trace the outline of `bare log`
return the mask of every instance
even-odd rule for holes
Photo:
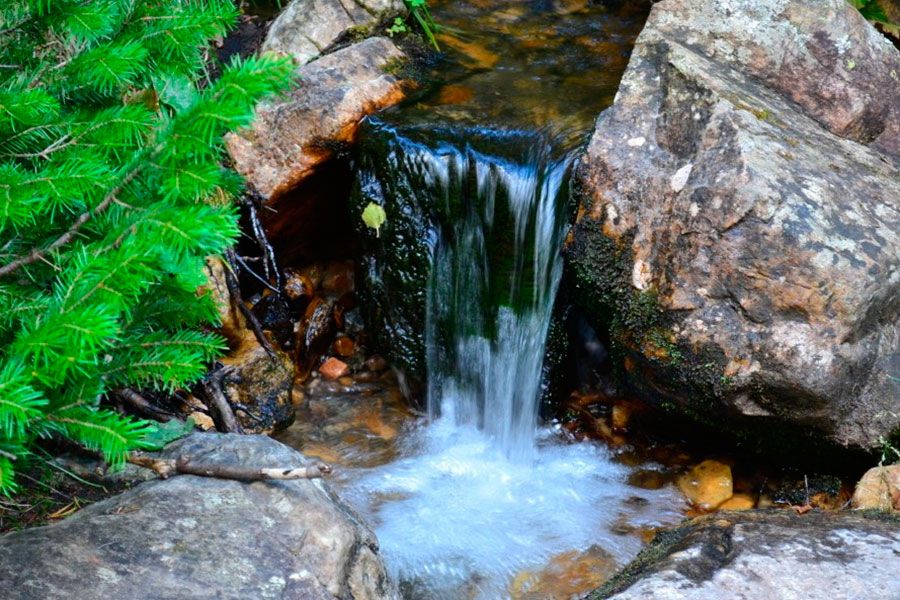
[[[331,473],[332,469],[328,464],[318,461],[299,467],[277,468],[262,468],[209,464],[194,464],[189,457],[180,457],[176,459],[161,459],[139,454],[131,454],[127,460],[133,464],[153,470],[163,479],[176,475],[183,474],[248,482],[268,480],[287,480],[320,478]]]

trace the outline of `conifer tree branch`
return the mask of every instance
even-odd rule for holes
[[[96,207],[83,213],[75,220],[70,228],[49,245],[42,248],[35,248],[26,255],[7,264],[0,268],[0,277],[6,276],[23,267],[43,259],[49,253],[71,242],[87,222],[92,218],[100,214],[108,208],[115,198],[139,173],[143,168],[143,163],[133,168],[104,198]]]

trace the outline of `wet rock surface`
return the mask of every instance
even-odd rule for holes
[[[664,532],[625,569],[591,597],[595,600],[610,598],[617,600],[719,600],[723,598],[738,600],[808,600],[844,598],[865,598],[869,600],[892,600],[900,596],[900,580],[895,576],[900,568],[900,520],[882,516],[864,516],[847,512],[812,512],[801,516],[785,511],[756,511],[737,513],[723,513],[694,520],[675,529]]]
[[[667,0],[656,4],[635,49],[615,104],[602,114],[577,174],[583,211],[569,244],[574,288],[579,302],[594,319],[609,324],[614,346],[634,388],[642,396],[702,419],[775,439],[772,426],[791,425],[843,446],[872,448],[900,424],[898,401],[900,264],[900,165],[895,155],[900,53],[842,0],[776,0],[703,3]]]
[[[374,535],[352,510],[342,503],[321,480],[243,483],[235,481],[184,475],[142,483],[127,492],[87,507],[59,524],[12,533],[0,539],[0,596],[11,600],[96,599],[272,598],[301,600],[392,599],[398,596],[386,577]],[[163,456],[189,456],[197,463],[267,467],[300,466],[308,461],[304,456],[266,437],[206,434],[194,434],[167,447]]]
[[[400,0],[292,0],[271,25],[261,51],[271,51],[289,55],[295,58],[300,65],[305,64],[328,51],[330,47],[346,35],[353,32],[368,33],[377,25],[392,15],[399,15],[406,12],[405,4]]]
[[[263,198],[270,199],[288,191],[312,174],[315,168],[333,156],[334,149],[353,140],[360,120],[367,115],[400,102],[405,96],[400,78],[389,73],[405,59],[403,54],[388,38],[374,37],[329,54],[299,68],[297,72],[300,83],[284,100],[258,107],[253,127],[240,133],[227,135],[227,147],[237,170]]]

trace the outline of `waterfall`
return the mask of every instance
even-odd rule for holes
[[[423,141],[415,128],[400,130],[378,125],[388,141],[386,149],[389,170],[378,178],[371,173],[364,188],[376,203],[399,202],[388,214],[414,209],[427,214],[429,265],[426,284],[425,335],[428,413],[432,419],[443,418],[462,426],[475,426],[487,434],[510,458],[527,459],[532,456],[539,408],[545,340],[562,271],[561,244],[566,229],[567,177],[570,159],[553,155],[549,141],[534,133],[486,130],[438,131],[436,140]]]

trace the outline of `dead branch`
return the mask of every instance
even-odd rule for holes
[[[229,268],[224,269],[224,276],[231,300],[238,308],[246,319],[248,325],[253,332],[257,340],[271,358],[275,361],[276,357],[275,352],[262,330],[262,327],[255,315],[252,312],[244,303],[241,294],[238,282],[233,271],[237,268],[233,249],[226,250],[225,257],[229,264]]]
[[[152,470],[163,479],[176,475],[183,474],[248,482],[268,480],[280,480],[311,479],[320,478],[331,473],[333,468],[323,462],[317,461],[300,467],[282,468],[260,468],[210,464],[194,464],[189,457],[180,457],[176,459],[163,459],[137,454],[131,454],[127,460],[131,463]]]
[[[276,261],[274,249],[268,239],[259,217],[256,207],[252,199],[245,196],[244,203],[248,209],[251,229],[258,244],[264,255],[263,267],[267,278],[274,274],[276,287],[281,290],[282,286],[281,275]],[[270,263],[272,272],[270,275]]]
[[[223,427],[226,432],[242,433],[242,428],[237,420],[231,407],[222,390],[222,380],[231,370],[226,367],[211,374],[207,380],[203,382],[204,391],[218,413]]]
[[[157,407],[135,391],[127,388],[115,390],[115,394],[127,405],[143,415],[165,422],[170,421],[173,415],[169,412]]]

